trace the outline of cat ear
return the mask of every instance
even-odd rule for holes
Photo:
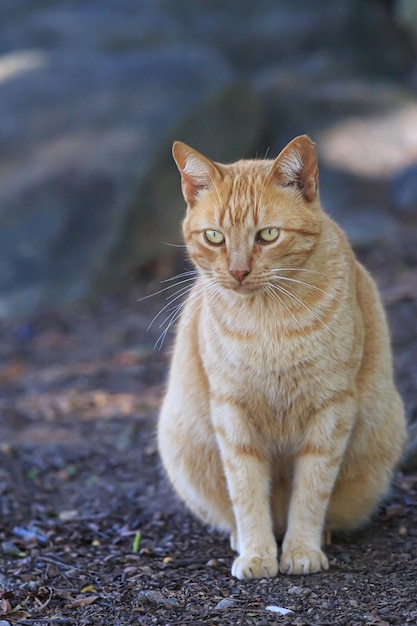
[[[181,174],[182,182],[182,191],[187,204],[191,207],[195,204],[200,192],[203,190],[212,188],[221,178],[220,172],[214,162],[204,156],[183,142],[177,141],[173,145],[173,157]]]
[[[279,185],[288,186],[294,186],[298,187],[306,201],[311,202],[316,198],[318,186],[318,175],[317,154],[312,140],[306,135],[302,135],[295,138],[284,148],[275,160],[272,166],[272,177]]]

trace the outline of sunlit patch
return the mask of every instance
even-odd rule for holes
[[[322,160],[329,165],[352,173],[358,176],[379,177],[390,175],[407,166],[417,158],[417,102],[407,104],[385,113],[345,119],[322,132],[319,136],[319,141]]]
[[[0,56],[0,83],[5,82],[20,74],[42,68],[46,65],[45,56],[39,52],[35,51],[22,51]]]

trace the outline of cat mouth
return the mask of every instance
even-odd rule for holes
[[[227,287],[236,293],[243,295],[252,295],[259,290],[259,288],[253,285],[243,283],[239,284],[234,284]]]

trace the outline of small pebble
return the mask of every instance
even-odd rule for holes
[[[406,537],[408,534],[408,530],[406,526],[402,525],[398,528],[398,534],[402,537]]]
[[[215,559],[211,559],[205,564],[209,567],[215,568],[219,566],[219,562]]]
[[[236,606],[237,604],[236,600],[232,598],[225,598],[220,601],[217,604],[214,608],[218,610],[222,610],[229,609]]]
[[[173,609],[180,608],[180,604],[178,600],[174,597],[170,597],[168,598],[164,598],[164,599],[162,603],[164,607],[165,608],[169,609]]]
[[[160,591],[154,590],[143,590],[138,593],[137,598],[139,602],[147,602],[151,604],[161,604],[164,600],[164,596]]]
[[[6,541],[1,543],[1,550],[5,555],[19,557],[25,556],[25,553],[21,551],[19,547],[15,546],[17,545],[10,541]]]
[[[165,608],[170,609],[180,608],[180,604],[178,600],[174,597],[165,597],[160,591],[154,590],[143,590],[138,593],[137,598],[139,602],[148,603],[154,605],[159,605]]]
[[[312,593],[310,588],[296,585],[292,585],[288,590],[288,593],[294,595],[308,596]]]
[[[280,615],[286,615],[294,612],[292,610],[281,607],[274,605],[270,605],[265,607],[267,611],[271,611],[272,612],[277,613]]]

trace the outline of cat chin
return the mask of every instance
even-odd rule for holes
[[[242,296],[254,296],[255,294],[260,292],[259,288],[250,286],[248,285],[232,285],[234,286],[229,286],[225,288],[230,291],[231,291],[236,294]]]

